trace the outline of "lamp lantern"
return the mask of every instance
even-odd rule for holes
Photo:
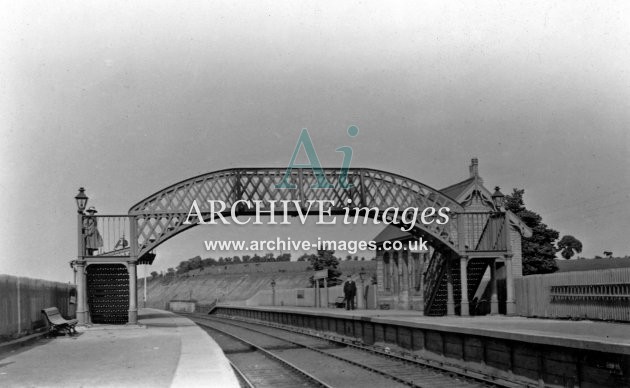
[[[494,203],[498,210],[502,210],[505,203],[505,197],[501,192],[499,186],[495,186],[495,191],[492,196],[493,203]]]
[[[85,190],[82,186],[80,189],[79,187],[79,193],[75,196],[76,204],[77,202],[78,213],[83,213],[86,207],[89,197],[85,194]]]

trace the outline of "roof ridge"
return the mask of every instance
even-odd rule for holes
[[[464,183],[468,183],[468,181],[472,181],[471,182],[475,180],[475,176],[467,178],[464,180],[446,187],[439,190],[439,191],[443,191],[454,187],[460,185]]]

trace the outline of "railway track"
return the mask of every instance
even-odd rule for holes
[[[459,375],[436,368],[365,350],[359,347],[318,337],[253,323],[224,318],[194,315],[189,317],[212,336],[222,348],[234,367],[251,385],[243,385],[258,387],[271,386],[275,387],[284,386],[296,387],[305,386],[357,387],[363,388],[370,387],[480,387],[497,386],[496,384]],[[268,361],[263,362],[262,353]]]
[[[242,387],[329,387],[328,385],[300,369],[291,363],[279,357],[272,352],[254,343],[235,334],[200,322],[195,322],[210,334],[221,347],[228,358]]]

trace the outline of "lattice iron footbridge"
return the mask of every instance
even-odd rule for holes
[[[306,207],[308,200],[332,200],[331,215],[342,214],[346,208],[374,208],[382,212],[391,207],[402,209],[413,207],[422,210],[429,207],[449,209],[449,222],[425,224],[418,220],[410,232],[415,237],[423,237],[435,249],[427,270],[429,294],[438,289],[447,271],[449,261],[455,261],[459,258],[508,255],[510,251],[508,234],[509,220],[505,212],[494,209],[487,211],[469,211],[456,200],[442,192],[415,180],[388,172],[364,168],[353,168],[345,172],[329,168],[322,169],[323,175],[333,188],[323,189],[315,188],[321,177],[311,169],[293,168],[287,180],[296,189],[280,189],[275,187],[285,178],[286,168],[233,168],[200,175],[169,186],[147,197],[131,207],[126,215],[79,215],[79,226],[92,219],[102,238],[102,246],[90,256],[86,252],[86,236],[79,237],[79,265],[122,263],[127,266],[130,276],[129,322],[135,322],[135,267],[138,262],[153,260],[152,250],[171,238],[197,224],[184,224],[195,200],[203,217],[212,213],[208,200],[221,200],[227,205],[223,213],[228,217],[234,209],[236,216],[251,214],[252,210],[242,205],[244,201],[261,201],[269,206],[270,201],[289,201],[289,214],[294,215],[300,212],[314,214],[320,211],[318,202]],[[401,219],[390,219],[393,224],[401,224]],[[350,185],[348,189],[341,184],[342,179]],[[366,212],[371,218],[375,212]],[[264,212],[271,209],[263,207]]]

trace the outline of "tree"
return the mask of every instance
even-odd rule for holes
[[[291,254],[289,253],[284,253],[280,255],[276,258],[276,261],[281,262],[290,262],[291,260]]]
[[[158,272],[154,271],[152,271],[151,274],[152,279],[154,279],[158,276]]]
[[[523,262],[523,274],[525,275],[549,273],[554,272],[558,269],[555,259],[556,249],[554,245],[559,236],[559,232],[550,228],[542,222],[542,217],[538,214],[526,208],[523,200],[524,190],[514,188],[512,195],[506,195],[506,209],[517,215],[526,225],[532,229],[533,233],[532,237],[528,238],[523,238],[522,250]]]
[[[328,269],[327,286],[333,286],[343,283],[340,277],[342,272],[337,269],[340,260],[333,256],[334,252],[333,250],[318,250],[316,255],[312,255],[309,259],[310,265],[308,268],[309,270],[320,271],[318,270]],[[310,279],[312,288],[315,286],[315,281],[312,276]],[[323,286],[323,278],[320,282],[320,286]]]
[[[182,274],[189,271],[190,269],[190,263],[187,261],[183,261],[179,263],[179,264],[176,268],[176,273],[178,274]]]
[[[561,251],[561,256],[568,260],[573,257],[575,253],[581,253],[583,247],[581,242],[572,235],[564,235],[560,240],[557,245],[558,245],[558,251]]]
[[[197,269],[202,267],[202,260],[200,256],[196,256],[188,260],[189,262],[189,270]]]
[[[297,261],[310,261],[311,257],[316,256],[316,255],[305,253],[298,257]]]

